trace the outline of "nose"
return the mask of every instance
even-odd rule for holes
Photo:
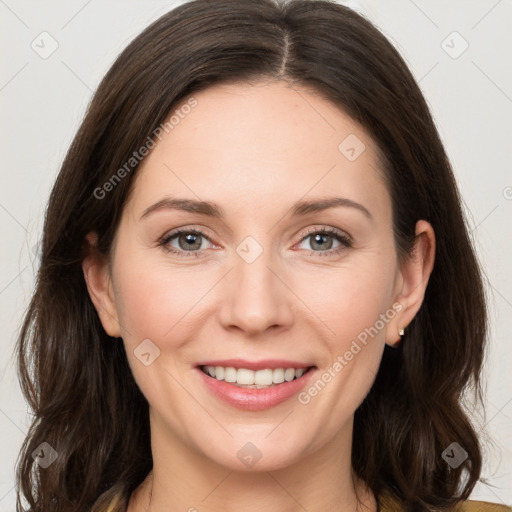
[[[260,333],[264,333],[271,328],[275,330],[289,328],[293,320],[293,294],[287,286],[283,270],[271,256],[270,251],[264,250],[256,260],[249,263],[237,254],[235,258],[234,269],[226,276],[221,293],[221,302],[218,312],[219,319],[224,328],[231,330],[238,329],[248,335],[254,336]]]

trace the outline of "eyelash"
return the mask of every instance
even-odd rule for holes
[[[299,243],[301,243],[310,236],[314,234],[320,234],[327,235],[336,239],[341,245],[335,249],[324,251],[310,251],[310,254],[320,257],[331,256],[335,255],[348,248],[353,247],[353,242],[350,237],[346,236],[341,232],[333,228],[328,228],[324,229],[312,229],[305,233],[300,240]],[[199,235],[211,242],[208,236],[199,229],[185,229],[181,228],[165,236],[159,241],[159,245],[167,252],[175,254],[180,257],[202,257],[201,251],[189,251],[177,250],[167,245],[171,240],[184,233]]]

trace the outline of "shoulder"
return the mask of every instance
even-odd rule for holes
[[[461,504],[457,510],[457,512],[512,512],[512,507],[500,504],[493,503],[481,501],[470,501],[465,502]]]
[[[453,512],[512,512],[512,507],[510,506],[481,501],[474,501],[470,500],[458,504]],[[386,494],[378,498],[380,512],[403,512],[403,510],[393,498],[387,494]]]

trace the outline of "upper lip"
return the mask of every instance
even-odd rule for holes
[[[267,359],[256,361],[250,361],[237,358],[238,359],[214,360],[206,361],[198,363],[197,366],[214,366],[229,367],[249,369],[255,371],[265,369],[288,368],[306,368],[314,366],[314,364],[295,361],[280,359]]]

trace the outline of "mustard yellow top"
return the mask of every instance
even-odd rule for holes
[[[470,500],[459,504],[453,512],[512,512],[512,507],[488,502]],[[379,502],[380,512],[403,512],[403,509],[399,506],[397,502],[388,495],[379,497]]]
[[[458,506],[454,512],[512,512],[512,507],[510,506],[480,501],[474,501],[470,500],[462,503]],[[379,503],[380,512],[403,512],[403,510],[394,499],[387,495],[379,497],[378,501]],[[105,512],[113,512],[118,499],[114,499]]]

